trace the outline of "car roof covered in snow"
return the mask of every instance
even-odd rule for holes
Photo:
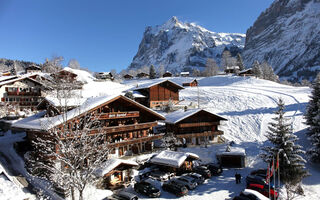
[[[179,168],[188,157],[190,157],[194,159],[199,159],[199,156],[193,153],[185,152],[178,152],[166,150],[161,152],[150,160],[151,163],[169,166],[177,168]]]
[[[137,165],[139,164],[134,161],[121,159],[111,158],[106,161],[106,162],[102,164],[103,165],[94,171],[95,175],[99,176],[103,176],[107,174],[121,164],[129,165],[134,166],[139,166]]]
[[[203,109],[193,109],[185,110],[187,111],[181,109],[174,112],[170,113],[166,115],[166,119],[165,121],[166,123],[175,124],[197,113],[201,111],[204,111],[216,116],[222,120],[227,120],[225,118],[211,112],[207,111]]]
[[[236,147],[228,146],[230,147],[226,147],[231,151],[226,151],[226,148],[223,148],[219,149],[217,153],[216,152],[217,156],[226,155],[236,155],[245,156],[246,154],[245,149],[240,147]]]

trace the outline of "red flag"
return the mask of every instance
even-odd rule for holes
[[[269,183],[270,175],[270,164],[268,164],[267,172],[266,183],[268,184]]]
[[[279,167],[279,154],[278,152],[277,156],[276,160],[277,158],[276,163],[276,171]]]
[[[273,176],[274,170],[274,159],[273,159],[271,168],[270,177]]]

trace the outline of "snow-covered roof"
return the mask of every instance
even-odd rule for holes
[[[5,80],[7,81],[2,81],[0,82],[0,86],[12,83],[18,81],[22,80],[27,79],[40,85],[44,85],[43,84],[29,77],[36,74],[27,74],[25,75],[19,76],[18,78],[18,76],[15,78],[7,80],[9,79]]]
[[[245,190],[241,192],[246,195],[252,194],[256,196],[259,200],[268,200],[270,199],[266,197],[257,191],[250,189],[245,189]]]
[[[14,79],[18,77],[14,75],[12,76],[0,76],[0,82],[7,81],[5,80]]]
[[[155,79],[153,80],[152,80],[146,83],[139,85],[135,88],[134,89],[134,90],[145,89],[149,88],[156,85],[160,84],[167,81],[173,84],[174,85],[176,85],[179,89],[183,89],[185,88],[180,85],[170,80],[166,79],[158,80],[160,79]]]
[[[182,72],[179,74],[184,75],[189,75],[191,73],[189,72]]]
[[[145,98],[147,97],[143,95],[138,91],[133,91],[132,93],[135,98]]]
[[[197,113],[201,111],[204,111],[216,116],[220,118],[222,119],[220,120],[226,120],[226,119],[216,114],[210,112],[203,109],[190,109],[188,110],[178,110],[174,112],[170,113],[166,115],[166,119],[165,121],[166,123],[175,124]]]
[[[160,118],[164,119],[164,116],[156,112],[151,109],[144,106],[122,95],[116,94],[118,95],[103,96],[91,98],[89,98],[80,106],[69,111],[65,114],[52,117],[48,117],[42,118],[43,114],[42,116],[34,115],[30,117],[20,120],[16,122],[11,126],[14,128],[20,128],[38,130],[48,130],[69,120],[80,115],[85,113],[98,106],[118,97],[122,97],[131,102],[134,104],[138,105],[144,109],[147,110],[155,115],[159,116]]]
[[[51,96],[47,96],[41,101],[46,101],[50,103],[52,105],[56,107],[62,107],[66,106],[71,107],[76,107],[81,105],[87,100],[84,98],[76,98],[78,97],[70,98],[56,98]]]
[[[77,75],[76,80],[81,82],[86,83],[90,82],[92,81],[97,79],[93,77],[89,72],[82,70],[78,69],[74,69],[67,67],[66,66],[63,70],[70,72],[76,75]]]
[[[197,80],[195,79],[197,78],[191,77],[173,77],[169,79],[167,79],[177,84],[182,85],[185,83],[190,83]]]
[[[134,166],[138,166],[138,163],[134,162],[136,161],[126,160],[122,159],[110,158],[99,168],[95,170],[95,175],[100,176],[100,177],[105,175],[106,174],[107,174],[121,164],[129,165]]]
[[[226,151],[225,147],[224,149],[220,149],[217,153],[217,156],[226,155],[233,155],[246,156],[246,153],[244,148],[238,147],[234,147],[230,146],[227,148],[230,148],[230,151]]]
[[[165,165],[173,167],[178,168],[182,165],[187,158],[190,157],[194,159],[199,159],[199,156],[193,153],[185,152],[178,152],[166,150],[161,152],[150,160],[150,162],[156,164]]]
[[[240,69],[240,67],[238,66],[227,66],[226,69]]]

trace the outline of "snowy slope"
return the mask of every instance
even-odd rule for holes
[[[202,70],[208,58],[213,58],[219,62],[224,49],[227,48],[234,53],[239,52],[244,46],[245,35],[236,33],[218,33],[209,31],[206,29],[193,23],[184,23],[179,21],[175,16],[162,25],[151,27],[147,27],[145,31],[137,53],[133,59],[129,69],[136,69],[145,66],[149,66],[152,64],[156,67],[162,65],[168,70],[172,72],[179,72],[187,69],[198,68]]]

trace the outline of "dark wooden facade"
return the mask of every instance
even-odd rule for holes
[[[197,87],[198,85],[198,81],[195,79],[189,82],[185,82],[181,85],[184,86],[193,87]]]
[[[144,105],[151,108],[156,108],[168,105],[169,101],[171,101],[175,104],[179,102],[179,90],[184,88],[172,82],[167,80],[151,86],[150,87],[141,89],[136,89],[143,95],[147,97],[145,98],[140,98],[136,100],[138,101]]]
[[[172,73],[167,71],[168,72],[166,72],[161,76],[166,77],[172,77]]]
[[[60,71],[51,75],[52,76],[56,79],[54,80],[61,80],[61,79],[68,82],[75,82],[76,80],[77,74],[74,73],[66,70],[60,70]]]
[[[31,65],[25,68],[27,74],[28,73],[32,73],[41,72],[42,71],[40,67],[35,65]]]
[[[92,129],[89,134],[95,134],[102,131],[105,134],[104,141],[108,143],[112,154],[116,154],[116,156],[122,156],[126,154],[134,154],[146,151],[152,150],[153,146],[153,140],[162,138],[162,135],[153,135],[153,127],[157,125],[157,120],[164,120],[164,117],[148,109],[136,102],[124,96],[118,96],[92,109],[85,113],[71,119],[66,122],[71,129],[77,124],[80,118],[87,116],[89,112],[100,121],[101,127],[97,129]],[[27,134],[30,141],[42,135],[47,134],[42,132],[29,130]],[[63,130],[62,124],[57,126],[57,128]]]
[[[239,72],[239,74],[237,75],[242,76],[253,76],[254,75],[252,69],[253,68],[250,68]]]
[[[133,79],[133,76],[129,74],[126,74],[122,77],[127,80]]]
[[[149,78],[149,74],[142,72],[137,74],[137,78]]]
[[[176,136],[178,138],[184,143],[188,144],[197,145],[204,144],[208,142],[218,142],[218,136],[223,135],[223,131],[218,130],[218,126],[221,120],[227,120],[219,116],[213,114],[204,110],[201,110],[175,123],[166,123],[166,128],[167,132],[173,132]]]

